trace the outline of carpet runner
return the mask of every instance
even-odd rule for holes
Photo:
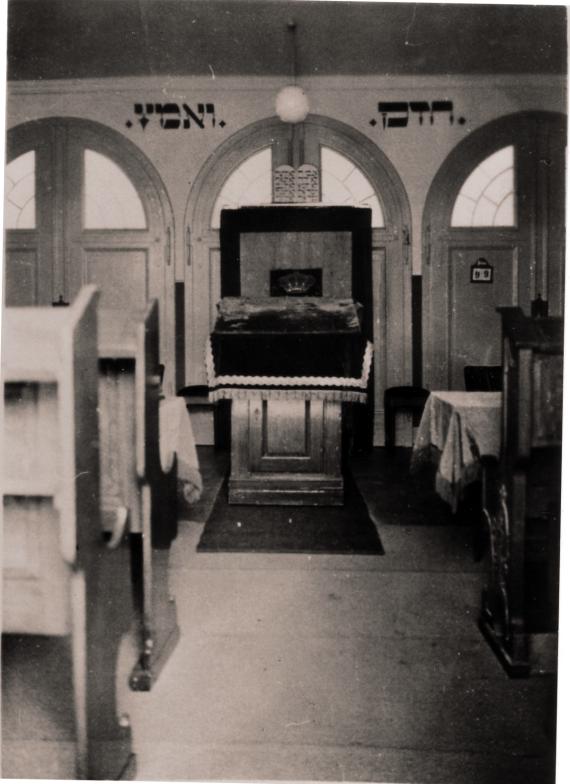
[[[196,549],[200,552],[304,553],[384,555],[384,550],[376,528],[370,516],[365,502],[353,479],[350,475],[345,482],[345,504],[341,507],[229,505],[227,499],[227,480],[223,483]]]

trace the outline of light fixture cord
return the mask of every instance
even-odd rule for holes
[[[296,35],[296,23],[294,20],[290,20],[287,25],[289,31],[291,35],[290,38],[290,47],[291,69],[291,74],[294,86],[296,85],[297,71],[297,58]]]

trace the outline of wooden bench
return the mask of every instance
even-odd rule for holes
[[[111,532],[121,520],[127,522],[131,552],[134,599],[137,612],[137,641],[139,657],[130,678],[131,689],[149,690],[179,638],[175,602],[168,591],[168,570],[169,548],[177,533],[177,496],[176,457],[173,452],[164,471],[161,465],[159,439],[159,394],[160,390],[158,312],[157,301],[152,301],[144,311],[99,310],[99,405],[101,485],[104,527]]]
[[[5,311],[3,341],[4,426],[3,503],[4,520],[3,627],[3,776],[22,777],[117,779],[133,761],[128,717],[117,717],[116,676],[119,644],[133,622],[128,549],[121,546],[123,531],[117,528],[106,538],[101,526],[98,440],[97,291],[91,286],[83,288],[71,308],[10,308]]]
[[[483,597],[480,627],[508,672],[515,676],[556,671],[560,520],[562,413],[563,329],[562,318],[528,318],[517,308],[501,308],[503,327],[503,373],[502,440],[500,460],[484,460],[483,485],[483,506],[490,537],[490,573]]]

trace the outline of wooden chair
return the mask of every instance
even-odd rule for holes
[[[99,310],[99,340],[100,460],[102,483],[102,505],[105,527],[111,531],[119,520],[128,520],[129,540],[132,556],[132,579],[138,622],[137,634],[139,658],[130,678],[131,689],[149,690],[179,638],[175,602],[168,592],[168,567],[169,549],[177,533],[177,495],[176,456],[172,454],[164,471],[160,461],[159,423],[160,370],[158,358],[159,342],[157,301],[152,301],[144,311]]]
[[[503,374],[502,447],[499,461],[485,460],[483,476],[483,504],[490,540],[490,570],[486,589],[483,596],[480,627],[510,675],[555,671],[557,642],[561,471],[563,325],[561,318],[528,319],[519,308],[501,308],[503,327]]]
[[[400,386],[389,388],[385,390],[384,400],[385,414],[385,446],[391,449],[395,447],[396,414],[400,411],[407,411],[412,413],[414,427],[418,425],[429,394],[428,390],[415,386]]]
[[[10,308],[5,311],[3,342],[4,428],[3,506],[4,514],[3,631],[3,773],[12,777],[115,779],[132,763],[130,731],[126,717],[118,721],[115,684],[119,644],[133,619],[128,552],[120,546],[124,530],[115,528],[106,542],[103,536],[99,508],[97,341],[96,289],[85,286],[71,308]]]
[[[464,382],[466,391],[502,391],[502,365],[496,366],[464,366]]]

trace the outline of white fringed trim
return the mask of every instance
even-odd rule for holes
[[[367,393],[345,389],[332,389],[328,390],[312,389],[269,389],[229,387],[229,388],[217,388],[209,393],[209,402],[215,402],[221,400],[242,400],[246,399],[277,400],[320,400],[336,402],[345,402],[366,403]]]
[[[251,387],[262,388],[270,386],[285,387],[336,387],[344,389],[356,389],[367,390],[373,354],[373,346],[371,342],[367,341],[362,363],[362,370],[360,378],[325,377],[309,376],[261,376],[227,375],[216,376],[211,338],[208,338],[206,346],[206,367],[208,384],[209,388],[220,387]],[[213,390],[210,394],[210,400],[215,399],[211,396],[217,393]]]

